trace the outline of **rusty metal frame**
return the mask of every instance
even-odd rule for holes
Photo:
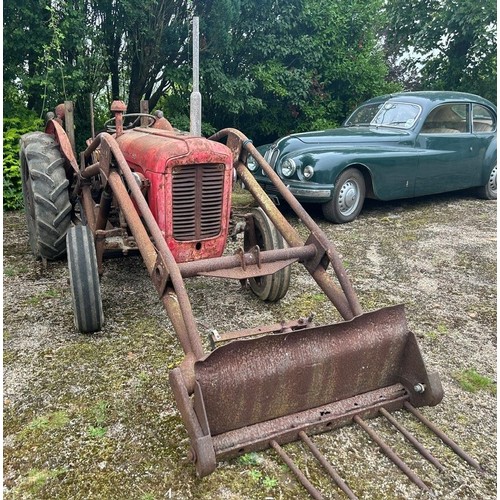
[[[183,279],[196,276],[213,276],[237,279],[241,279],[269,274],[297,261],[308,262],[312,259],[316,260],[317,248],[315,244],[299,245],[289,248],[256,252],[251,250],[241,256],[235,255],[177,264],[172,255],[141,191],[134,179],[131,171],[114,137],[106,133],[101,133],[93,140],[82,154],[81,169],[78,175],[81,188],[80,195],[88,224],[95,236],[99,268],[102,272],[102,261],[105,251],[105,239],[120,229],[105,230],[112,198],[119,207],[134,238],[136,246],[140,252],[153,282],[169,315],[175,317],[174,327],[186,355],[194,361],[203,357],[204,353],[194,317]],[[97,207],[90,194],[89,179],[100,174],[103,190],[100,202]],[[97,149],[99,149],[99,162],[85,166]],[[187,385],[193,390],[192,379]],[[142,220],[138,213],[134,204],[138,207]]]
[[[181,263],[176,262],[115,138],[107,133],[100,133],[81,155],[81,162],[78,168],[58,123],[54,121],[50,126],[77,176],[77,187],[87,222],[95,237],[100,270],[106,247],[106,238],[121,232],[120,228],[107,229],[111,203],[117,204],[144,262],[185,354],[182,364],[170,372],[170,381],[176,402],[191,440],[190,456],[200,477],[215,470],[217,460],[271,447],[287,462],[312,496],[322,498],[320,494],[293,464],[281,446],[292,441],[302,440],[336,483],[351,498],[357,498],[310,439],[310,435],[354,422],[366,431],[392,460],[422,489],[429,489],[375,434],[367,425],[364,419],[383,415],[436,467],[441,466],[411,435],[392,419],[388,411],[405,408],[427,424],[413,406],[438,404],[442,397],[442,389],[437,375],[427,373],[414,336],[401,325],[398,360],[405,360],[390,377],[380,376],[385,385],[379,387],[376,382],[355,383],[354,391],[339,399],[264,420],[257,419],[239,428],[225,428],[212,435],[210,421],[213,416],[214,397],[203,398],[207,391],[203,384],[203,367],[210,363],[210,354],[205,353],[184,282],[185,277],[210,276],[239,279],[270,274],[295,262],[301,262],[346,321],[335,331],[336,325],[317,328],[312,325],[312,318],[225,334],[214,340],[230,341],[224,355],[238,369],[238,345],[258,345],[259,341],[270,346],[269,352],[280,352],[279,343],[295,340],[302,348],[295,352],[289,351],[286,356],[314,364],[314,360],[301,358],[309,343],[327,335],[344,340],[351,350],[366,342],[365,355],[369,357],[385,349],[389,336],[377,331],[374,337],[380,334],[380,344],[362,336],[367,324],[378,324],[378,318],[387,318],[387,324],[392,327],[391,315],[403,316],[402,310],[395,308],[364,314],[352,285],[335,247],[291,193],[244,134],[234,129],[225,129],[212,136],[210,140],[225,141],[232,152],[235,171],[288,244],[288,248],[264,251],[254,248],[236,255]],[[310,232],[305,243],[258,184],[245,165],[248,154],[252,155]],[[103,190],[98,207],[93,201],[90,189],[90,179],[99,175]],[[447,438],[450,446],[472,465],[480,469],[479,465]],[[255,344],[240,339],[256,335]],[[356,332],[354,341],[348,340],[347,331]],[[99,148],[99,161],[92,164],[92,158]],[[338,285],[332,277],[329,267],[333,269]],[[222,405],[221,412],[227,412],[229,407]]]
[[[236,129],[229,128],[221,130],[209,138],[218,141],[226,140],[226,144],[232,151],[236,172],[247,188],[287,242],[290,247],[299,247],[305,245],[297,231],[293,228],[260,186],[245,165],[246,155],[251,154],[278,190],[283,199],[287,202],[310,232],[309,240],[316,246],[320,262],[325,256],[331,265],[340,284],[340,288],[333,282],[323,265],[311,265],[305,260],[304,265],[323,291],[337,308],[344,319],[350,319],[361,314],[362,310],[358,299],[351,282],[342,264],[339,254],[334,245],[293,195],[289,191],[276,173],[246,136]]]
[[[134,180],[130,169],[114,137],[106,133],[100,133],[82,154],[82,168],[79,174],[82,202],[88,223],[96,238],[100,270],[104,251],[105,229],[112,198],[118,204],[155,285],[162,299],[167,295],[167,283],[171,283],[179,304],[183,326],[178,334],[182,344],[186,354],[195,353],[196,360],[204,355],[184,283],[183,278],[198,276],[212,276],[239,279],[270,274],[296,261],[302,262],[325,293],[332,301],[344,319],[351,319],[362,312],[357,298],[334,246],[300,205],[296,206],[298,214],[311,231],[311,235],[306,245],[297,233],[270,201],[266,194],[258,187],[253,186],[247,175],[247,169],[239,159],[234,163],[238,174],[250,186],[258,203],[266,212],[291,248],[246,253],[242,256],[229,256],[177,264],[170,251],[139,187]],[[87,181],[99,174],[104,188],[97,210],[92,199]],[[324,264],[326,258],[332,264],[342,288],[338,287],[331,279]],[[99,147],[99,163],[84,166]],[[142,219],[137,215],[132,198],[139,209]],[[245,137],[238,137],[241,144]]]

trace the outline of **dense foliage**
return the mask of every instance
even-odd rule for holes
[[[218,40],[216,34],[211,38],[216,42],[207,45],[202,53],[202,67],[204,110],[204,118],[213,123],[215,127],[236,126],[260,143],[291,132],[338,126],[354,106],[370,96],[399,89],[398,85],[387,81],[388,70],[382,49],[378,45],[377,31],[382,27],[381,0],[354,0],[347,2],[340,0],[291,0],[285,3],[274,0],[261,0],[257,3],[253,0],[241,0],[239,14],[233,14],[232,30],[224,34],[224,40]],[[212,3],[212,9],[200,16],[202,20],[215,18],[217,3],[226,3],[222,1]],[[211,31],[205,22],[207,34]]]
[[[16,117],[4,117],[3,124],[3,200],[4,208],[9,209],[17,209],[22,208],[23,204],[22,194],[21,177],[19,166],[19,140],[22,135],[29,132],[38,130],[42,125],[42,121],[36,118],[33,112],[19,107]]]
[[[486,0],[479,2],[475,0],[391,0],[387,5],[388,26],[386,30],[387,49],[392,56],[400,56],[400,79],[406,87],[472,92],[496,102],[497,33],[497,8],[495,0]],[[417,79],[411,82],[411,75],[418,75]]]
[[[128,102],[128,112],[138,111],[140,99],[148,99],[151,109],[162,108],[174,126],[188,128],[191,82],[191,17],[200,15],[200,85],[203,98],[203,132],[207,134],[224,127],[238,127],[259,144],[291,132],[337,126],[358,103],[375,95],[404,88],[462,90],[496,99],[496,4],[491,0],[479,3],[472,0],[311,0],[145,0],[29,0],[4,2],[4,142],[7,146],[4,161],[4,180],[7,170],[13,174],[14,142],[19,132],[40,126],[35,120],[64,100],[75,100],[75,121],[80,145],[89,134],[89,93],[94,97],[97,128],[107,119],[110,102],[116,98]],[[16,193],[18,185],[7,176],[6,189]],[[19,112],[20,106],[31,111],[31,116]]]

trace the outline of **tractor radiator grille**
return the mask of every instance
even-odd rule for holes
[[[172,198],[173,236],[178,241],[188,241],[205,239],[218,236],[221,230],[221,223],[223,200],[224,174],[224,165],[192,165],[173,168]]]

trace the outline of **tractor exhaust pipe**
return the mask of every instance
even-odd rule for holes
[[[199,89],[199,17],[195,16],[193,19],[193,90],[190,97],[190,133],[195,136],[201,136],[201,110],[202,98]]]

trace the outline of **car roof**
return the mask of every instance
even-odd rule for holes
[[[453,102],[473,102],[484,105],[491,108],[496,111],[496,106],[488,100],[474,94],[462,92],[446,91],[417,91],[413,92],[402,92],[384,95],[373,98],[365,102],[364,104],[374,104],[387,101],[391,99],[398,100],[404,99],[406,102],[410,102],[422,105],[432,105],[440,103]]]

